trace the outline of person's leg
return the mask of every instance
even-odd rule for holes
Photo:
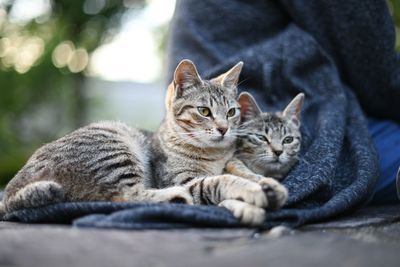
[[[396,176],[398,175],[400,164],[400,125],[392,121],[384,120],[369,119],[368,127],[373,141],[378,151],[380,159],[380,177],[376,185],[373,198],[371,199],[370,204],[391,204],[400,203],[397,190],[396,185]]]

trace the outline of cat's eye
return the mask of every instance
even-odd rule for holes
[[[209,108],[205,107],[198,107],[198,111],[202,116],[206,117],[210,117],[211,115],[211,110]]]
[[[264,142],[265,142],[269,143],[268,139],[263,135],[256,135],[258,139]]]
[[[230,108],[232,109],[229,109],[227,113],[227,117],[233,117],[236,113],[236,109],[234,108]]]
[[[284,138],[282,142],[284,144],[288,144],[292,143],[294,139],[293,138],[292,136],[288,136]]]

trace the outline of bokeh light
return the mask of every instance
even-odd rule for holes
[[[52,54],[52,61],[54,65],[58,68],[62,68],[66,66],[71,57],[73,52],[75,49],[74,44],[70,41],[64,41],[59,44],[54,50]]]
[[[160,27],[167,24],[171,18],[174,10],[175,4],[175,0],[150,0],[145,8],[139,15],[135,16],[127,14],[121,30],[110,43],[103,45],[93,52],[89,67],[89,75],[94,76],[98,76],[105,80],[118,81],[131,81],[147,83],[161,79],[162,75],[162,66],[163,58],[160,57],[158,49],[160,41],[154,33]]]
[[[89,60],[89,56],[85,48],[79,48],[74,51],[68,61],[67,66],[68,64],[68,69],[73,73],[77,73],[83,71],[86,67],[88,64]]]
[[[43,53],[45,44],[43,40],[39,37],[35,36],[25,36],[14,34],[8,37],[4,37],[0,39],[0,53],[1,61],[6,68],[10,68],[12,67],[19,73],[26,73],[39,60]]]

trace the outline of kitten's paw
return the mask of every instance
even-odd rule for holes
[[[267,197],[262,188],[258,183],[238,177],[233,176],[229,176],[227,180],[227,184],[224,186],[223,199],[233,199],[245,202],[251,205],[261,208],[268,208],[268,201]]]
[[[244,202],[238,200],[228,199],[229,200],[225,200],[218,204],[218,206],[224,207],[231,211],[233,214],[241,223],[249,225],[256,226],[261,225],[265,220],[265,211],[261,208],[259,208]]]
[[[193,199],[189,192],[188,192],[186,188],[178,186],[174,186],[176,187],[165,188],[165,189],[154,190],[154,195],[153,199],[157,202],[174,203],[190,204],[191,206],[193,203]]]
[[[264,177],[258,181],[258,184],[260,184],[267,198],[268,204],[267,208],[273,209],[277,209],[281,207],[286,203],[288,196],[288,192],[286,188],[281,184],[279,182],[272,178],[266,178]]]

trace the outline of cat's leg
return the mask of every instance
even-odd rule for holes
[[[224,200],[231,199],[236,199],[261,208],[265,208],[268,207],[268,200],[260,184],[250,181],[240,177],[227,174],[212,176],[193,179],[185,184],[184,185],[189,191],[189,192],[193,197],[195,204],[209,204],[216,205]]]
[[[225,168],[225,172],[241,177],[242,177],[255,182],[261,185],[268,199],[268,207],[273,209],[282,207],[286,202],[288,196],[288,192],[286,188],[279,182],[272,178],[268,178],[253,172],[240,160],[236,158],[233,158],[227,163]]]
[[[45,206],[51,204],[62,202],[64,199],[64,191],[61,185],[53,181],[38,181],[29,184],[18,190],[15,194],[5,197],[4,202],[5,210],[8,212],[15,210],[29,208],[35,208]]]
[[[187,189],[181,186],[173,186],[175,187],[171,187],[162,189],[156,189],[146,190],[145,195],[150,201],[155,202],[176,203],[193,204],[193,199],[191,195],[189,193]]]
[[[112,200],[114,201],[136,201],[145,202],[166,203],[176,203],[193,204],[193,198],[185,187],[181,186],[176,186],[160,189],[147,189],[140,185],[133,190],[129,190],[128,192],[124,194],[122,199],[117,197]]]
[[[242,223],[252,225],[258,225],[262,224],[265,220],[265,210],[261,208],[257,207],[241,201],[233,199],[227,199],[229,200],[224,200],[217,205],[223,207],[224,207],[232,212],[232,214],[242,222]]]
[[[263,176],[257,174],[252,171],[240,160],[236,158],[231,158],[227,163],[225,167],[225,172],[233,175],[248,179],[254,181],[256,181]]]
[[[265,212],[263,208],[267,208],[269,206],[268,199],[260,184],[236,176],[225,174],[226,175],[221,175],[194,179],[186,183],[185,185],[193,197],[195,204],[218,205],[226,208],[230,210],[236,218],[238,218],[242,223],[254,225],[260,225],[264,220],[265,216]]]

